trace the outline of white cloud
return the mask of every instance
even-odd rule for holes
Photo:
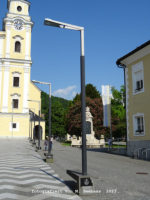
[[[74,96],[78,93],[74,91],[73,91],[71,97],[76,97]]]
[[[75,91],[72,92],[72,90],[78,87],[74,86],[76,85],[73,86],[70,86],[64,89],[59,89],[52,93],[53,96],[56,96],[61,97],[67,99],[68,99],[69,95],[70,97],[71,91],[72,93],[72,95],[71,96],[77,93]]]

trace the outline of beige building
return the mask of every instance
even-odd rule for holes
[[[143,148],[148,149],[150,149],[150,87],[150,77],[149,79],[150,71],[150,40],[124,56],[118,59],[116,63],[120,68],[124,68],[125,76],[126,99],[126,109],[127,143],[127,155],[131,156],[133,153],[135,149]]]
[[[26,0],[8,0],[7,3],[8,12],[3,20],[3,28],[0,32],[0,137],[29,137],[29,133],[33,133],[34,127],[36,131],[36,137],[38,137],[37,133],[39,117],[38,118],[39,110],[39,103],[37,102],[27,101],[32,100],[39,101],[41,106],[41,91],[30,81],[32,61],[31,58],[31,39],[32,29],[34,24],[31,20],[31,18],[29,15],[30,2]],[[34,120],[32,115],[31,118],[32,126],[29,126],[29,118],[30,120],[29,110],[33,112],[35,108],[35,112],[36,128],[33,122]],[[45,139],[45,121],[40,117],[41,122],[41,126],[42,138]]]

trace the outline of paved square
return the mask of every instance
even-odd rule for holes
[[[38,153],[36,153],[34,149],[31,145],[28,140],[16,139],[0,139],[0,199],[9,199],[28,200],[42,200],[49,199],[56,200],[63,199],[82,200],[79,196],[72,194],[70,189],[65,185],[63,180],[59,178],[59,175],[55,173],[55,171],[46,163],[43,160]]]

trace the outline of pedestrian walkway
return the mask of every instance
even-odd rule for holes
[[[63,199],[78,200],[82,199],[77,195],[76,195],[65,185],[63,180],[59,178],[59,175],[55,173],[55,171],[46,163],[43,160],[38,153],[36,153],[34,149],[31,145],[27,139],[0,139],[0,199],[8,199],[31,200],[49,200],[47,199],[56,200]]]

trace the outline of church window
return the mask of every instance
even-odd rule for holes
[[[13,123],[13,128],[16,128],[16,123]]]
[[[22,7],[20,6],[17,7],[18,12],[21,12],[22,11]]]
[[[21,43],[18,41],[16,41],[15,44],[15,52],[21,52]]]
[[[13,99],[13,108],[18,108],[18,99]]]
[[[13,87],[19,87],[19,77],[14,77],[13,82]]]

